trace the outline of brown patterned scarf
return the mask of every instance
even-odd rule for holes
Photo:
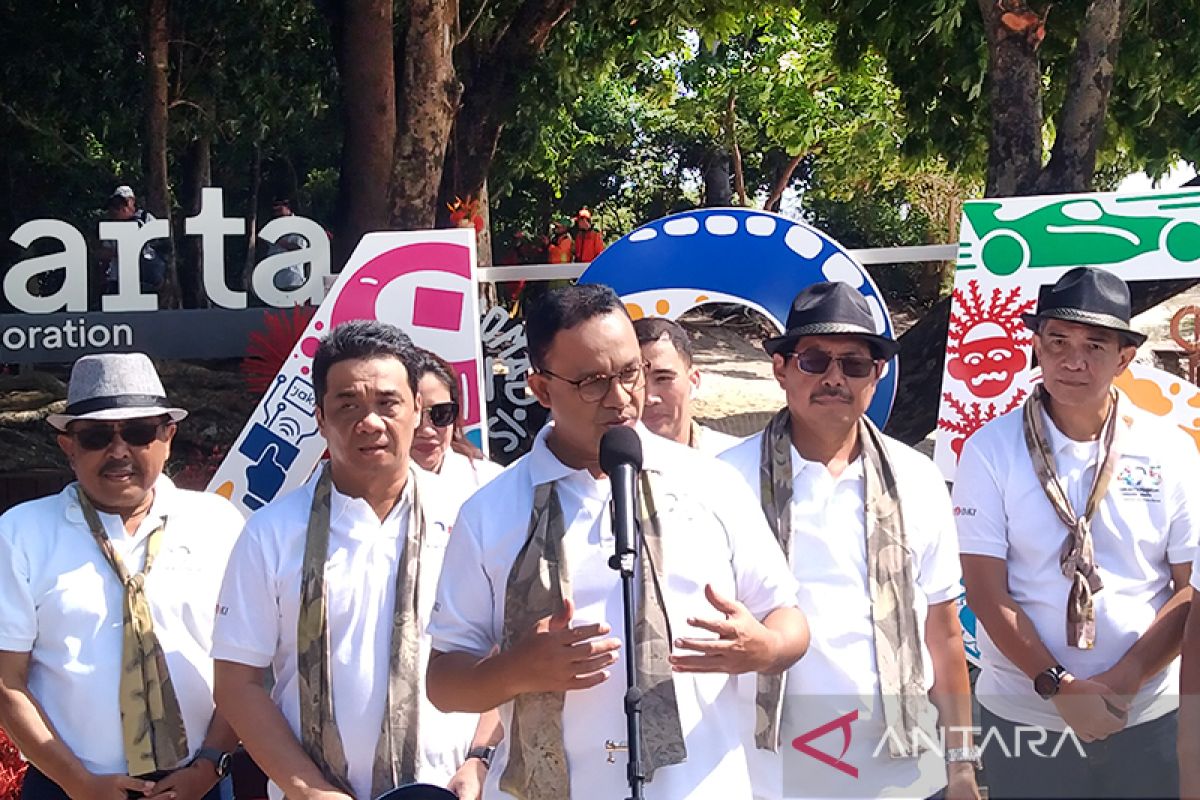
[[[668,660],[672,638],[658,573],[663,558],[660,525],[652,496],[650,472],[641,472],[639,499],[640,523],[640,558],[637,573],[639,599],[634,648],[638,685],[642,692],[642,729],[644,768],[649,782],[658,768],[683,762],[687,755],[679,716],[672,673]],[[516,558],[507,580],[502,645],[506,649],[543,618],[561,611],[564,598],[571,596],[570,572],[562,545],[566,528],[555,482],[536,486],[527,541]],[[521,694],[513,702],[509,755],[499,788],[521,800],[569,800],[570,794],[563,731],[564,692]]]
[[[93,537],[124,589],[122,670],[119,685],[119,701],[128,774],[134,776],[175,769],[189,754],[186,731],[177,697],[170,677],[164,653],[154,631],[151,609],[145,591],[145,581],[160,549],[167,524],[167,518],[147,537],[144,567],[141,572],[131,576],[105,531],[96,510],[80,487],[76,485],[76,494],[84,517]]]
[[[333,707],[325,569],[328,553],[332,483],[330,467],[326,463],[316,485],[308,524],[302,573],[301,600],[297,630],[297,669],[302,747],[334,787],[353,795],[349,780],[348,765]],[[404,493],[409,503],[409,517],[405,542],[397,570],[386,705],[382,728],[376,747],[372,775],[372,797],[416,780],[419,712],[419,638],[421,630],[418,619],[419,559],[425,536],[425,522],[419,497],[415,470],[410,470]]]
[[[922,713],[929,705],[923,674],[922,637],[915,608],[915,577],[902,514],[896,475],[880,430],[866,417],[859,421],[858,431],[863,463],[868,583],[870,592],[876,654],[885,724],[900,735],[889,735],[889,754],[894,758],[915,757],[911,732],[918,728]],[[761,502],[765,515],[791,564],[791,502],[792,498],[791,417],[786,407],[774,416],[764,432],[760,462]],[[777,690],[770,679],[778,676],[759,676],[759,723],[764,721],[764,708],[775,709],[776,730],[761,727],[756,731],[759,747],[778,737],[778,709],[782,699],[782,680]]]
[[[1102,430],[1097,468],[1082,516],[1077,515],[1072,507],[1065,488],[1057,475],[1053,454],[1045,429],[1043,415],[1048,394],[1040,383],[1025,403],[1023,411],[1024,439],[1037,477],[1050,504],[1067,529],[1067,535],[1061,550],[1060,565],[1063,575],[1072,581],[1067,608],[1066,638],[1068,646],[1080,649],[1094,648],[1096,633],[1094,595],[1104,587],[1097,569],[1090,522],[1105,495],[1119,457],[1121,432],[1125,426],[1120,424],[1119,395],[1115,389],[1111,390],[1111,407]]]

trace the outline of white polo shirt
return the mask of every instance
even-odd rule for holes
[[[334,488],[331,495],[330,536],[325,570],[334,712],[348,762],[350,780],[358,798],[371,798],[372,763],[385,712],[396,579],[410,512],[408,502],[399,503],[382,523],[365,500],[344,495]],[[296,640],[301,591],[301,573],[312,498],[321,469],[317,470],[305,485],[269,503],[250,517],[233,555],[220,592],[220,608],[213,636],[212,657],[260,668],[273,667],[275,679],[272,698],[299,739],[300,726]],[[418,780],[445,786],[463,761],[478,719],[476,715],[441,713],[426,700],[423,667],[420,680]],[[422,631],[427,622],[455,508],[437,476],[413,467],[426,519],[426,536],[421,558],[418,610]],[[429,640],[422,635],[419,659],[423,666],[429,658]],[[273,782],[268,791],[273,800],[284,797]]]
[[[1006,560],[1009,592],[1032,621],[1040,638],[1055,659],[1073,674],[1085,678],[1111,668],[1137,640],[1172,594],[1170,564],[1192,563],[1200,522],[1196,512],[1195,484],[1200,466],[1194,446],[1179,430],[1125,403],[1121,406],[1133,419],[1108,490],[1091,523],[1096,566],[1105,587],[1095,595],[1096,643],[1091,650],[1066,646],[1066,611],[1071,582],[1061,572],[1059,558],[1067,534],[1038,481],[1024,440],[1021,408],[987,424],[966,441],[958,467],[953,494],[961,552]],[[991,642],[982,624],[977,629],[982,671],[975,690],[982,705],[1004,720],[1061,731],[1065,725],[1052,704],[1035,695],[1031,680]],[[1058,472],[1074,509],[1082,510],[1094,479],[1098,443],[1070,441],[1046,415],[1044,421]],[[1178,708],[1178,658],[1142,686],[1129,711],[1128,726],[1150,721]]]
[[[564,545],[576,609],[573,625],[607,622],[618,637],[623,629],[621,579],[606,563],[614,548],[609,512],[610,482],[562,464],[546,446],[550,425],[537,434],[532,450],[464,504],[450,544],[429,631],[436,650],[485,656],[501,642],[508,574],[527,537],[535,486],[556,480],[567,529]],[[706,600],[703,587],[709,582],[722,595],[739,599],[760,620],[775,608],[795,605],[796,587],[779,549],[741,480],[723,464],[639,428],[645,468],[660,472],[655,500],[663,526],[663,588],[673,636],[712,636],[687,624],[688,617],[712,618],[721,616]],[[737,723],[749,712],[739,707],[735,679],[727,674],[674,674],[674,680],[688,755],[685,763],[659,769],[644,791],[648,800],[672,800],[749,797],[750,779]],[[626,742],[624,655],[602,685],[566,694],[563,721],[571,800],[610,800],[627,794],[626,753],[617,751],[609,764],[605,742]],[[511,800],[499,787],[511,744],[507,738],[500,745],[484,787],[488,800]],[[507,729],[511,723],[512,702],[499,708]]]
[[[784,718],[783,756],[755,749],[755,798],[804,797],[929,797],[946,785],[946,768],[941,754],[926,748],[919,759],[893,759],[888,756],[867,572],[863,459],[856,459],[835,479],[822,463],[805,460],[792,446],[791,563],[799,585],[798,603],[808,616],[811,634],[810,650],[788,673]],[[929,459],[890,437],[884,437],[899,483],[902,512],[915,572],[915,603],[918,627],[924,634],[929,605],[954,601],[961,593],[961,573],[950,501],[941,474]],[[850,723],[851,739],[840,760],[858,773],[854,776],[788,744],[791,739],[856,710],[859,716]],[[762,432],[723,454],[720,459],[734,466],[752,488],[756,499],[761,497],[760,468]],[[810,748],[836,756],[843,751],[839,732],[833,730],[806,743]],[[935,682],[931,657],[922,634],[921,648],[926,691]],[[922,728],[937,741],[935,711],[923,720]],[[911,741],[913,732],[902,732],[905,741]],[[747,720],[751,742],[753,720]]]
[[[504,467],[487,459],[473,459],[451,450],[446,452],[438,475],[441,479],[446,491],[452,495],[451,501],[457,508],[476,491],[503,471]]]
[[[0,516],[0,650],[31,653],[28,686],[63,741],[89,771],[98,774],[126,773],[118,688],[122,669],[124,589],[87,528],[73,483],[58,494],[21,504]],[[217,594],[229,555],[244,523],[241,515],[231,503],[216,495],[177,489],[166,476],[159,476],[151,509],[134,536],[127,535],[119,515],[98,514],[110,539],[130,573],[140,571],[144,563],[147,536],[168,518],[162,544],[145,583],[154,625],[183,715],[191,755],[200,748],[212,717],[212,663],[208,656]]]
[[[697,449],[704,454],[715,457],[743,441],[741,438],[704,426],[700,424],[700,440]]]

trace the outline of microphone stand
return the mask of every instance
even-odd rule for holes
[[[642,763],[641,712],[642,693],[637,684],[636,654],[637,587],[634,580],[638,561],[640,541],[634,498],[637,491],[636,474],[631,465],[623,465],[617,472],[624,472],[627,466],[632,473],[633,498],[624,493],[613,491],[612,519],[616,553],[608,559],[609,567],[621,573],[624,619],[624,647],[627,689],[624,698],[624,708],[627,720],[627,751],[628,757],[627,774],[630,791],[629,800],[644,800],[643,787],[645,775]]]

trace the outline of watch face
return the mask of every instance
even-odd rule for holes
[[[218,776],[223,778],[229,773],[232,763],[232,757],[230,753],[223,753],[217,765]]]
[[[1058,693],[1059,682],[1054,675],[1047,672],[1043,672],[1036,676],[1034,683],[1034,688],[1038,695],[1045,699],[1049,699]]]

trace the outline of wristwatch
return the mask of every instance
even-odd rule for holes
[[[229,773],[231,765],[231,754],[214,748],[201,748],[196,754],[189,766],[199,760],[206,760],[212,763],[215,767],[218,779],[224,778]]]
[[[945,760],[947,764],[958,763],[971,763],[977,771],[982,768],[981,751],[979,747],[973,746],[968,748],[953,748],[945,750]]]
[[[496,750],[496,746],[477,746],[471,748],[466,755],[467,760],[474,758],[478,759],[484,764],[485,768],[490,768],[491,762]]]
[[[1056,664],[1040,673],[1035,677],[1033,683],[1035,692],[1044,700],[1049,700],[1058,694],[1062,680],[1067,676],[1068,672],[1062,665]]]

